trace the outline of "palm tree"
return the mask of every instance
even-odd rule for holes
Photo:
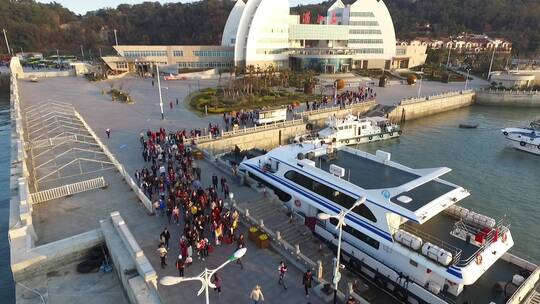
[[[255,66],[251,65],[250,64],[247,68],[247,73],[249,76],[249,80],[248,89],[247,93],[250,94],[254,93],[253,92],[253,76],[256,72],[256,70]]]

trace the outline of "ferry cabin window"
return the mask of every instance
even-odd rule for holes
[[[249,177],[263,185],[268,188],[274,191],[274,192],[282,202],[289,202],[292,198],[292,196],[285,192],[268,183],[257,176],[253,174],[249,174]]]
[[[307,189],[314,192],[323,197],[347,209],[351,208],[356,201],[354,198],[340,192],[328,186],[318,182],[296,171],[291,170],[285,173],[285,178],[286,178]],[[377,219],[368,207],[364,204],[363,204],[351,210],[356,214],[376,224]]]
[[[350,234],[359,240],[378,250],[379,248],[380,243],[376,240],[359,231],[355,229],[350,226],[346,226],[342,229],[346,232]],[[338,222],[338,220],[334,218],[330,218],[329,220],[330,222],[333,226],[337,226]]]
[[[418,263],[415,261],[411,259],[410,258],[409,264],[410,262],[410,266],[411,265],[415,267],[418,267]]]

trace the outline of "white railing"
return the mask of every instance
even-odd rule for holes
[[[347,109],[351,109],[360,106],[375,102],[375,99],[370,99],[370,100],[358,103],[352,103],[348,105],[344,106],[338,106],[340,105],[329,107],[325,107],[314,110],[298,112],[294,114],[302,117],[311,115],[316,114],[324,113]]]
[[[86,122],[80,114],[74,109],[75,116],[79,119],[90,134],[106,155],[117,169],[122,176],[126,182],[132,189],[146,208],[151,212],[153,212],[152,203],[148,197],[144,193],[140,188],[138,184],[134,181],[130,175],[125,169],[124,167],[109,150],[106,145],[102,142],[90,126]]]
[[[32,203],[37,204],[48,201],[91,190],[105,187],[108,185],[103,177],[97,178],[75,183],[33,193],[30,194]]]
[[[403,99],[399,102],[399,105],[404,105],[411,104],[428,101],[433,101],[439,99],[452,97],[462,95],[469,94],[475,92],[472,90],[464,90],[460,91],[455,91],[438,94],[427,96],[426,97],[414,98],[416,97]]]
[[[292,119],[294,120],[289,120],[282,122],[277,123],[277,122],[269,124],[247,128],[246,127],[242,128],[234,129],[231,131],[222,131],[220,136],[216,137],[212,135],[198,136],[194,138],[197,143],[202,143],[214,140],[222,139],[227,137],[231,137],[240,135],[254,133],[272,129],[280,128],[302,124],[304,120],[298,119]],[[189,140],[193,138],[188,138]]]
[[[484,89],[478,90],[478,92],[491,94],[504,95],[534,95],[532,96],[540,95],[540,91],[536,90],[502,90],[494,89],[488,88],[490,89]]]

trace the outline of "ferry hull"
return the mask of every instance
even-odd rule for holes
[[[391,133],[387,133],[365,136],[354,137],[347,139],[343,139],[336,142],[337,146],[352,145],[363,144],[390,139],[396,138],[400,137],[400,132],[389,132]],[[324,141],[331,144],[332,140],[333,139],[328,138]]]

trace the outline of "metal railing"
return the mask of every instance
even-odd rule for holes
[[[445,98],[462,95],[469,94],[475,92],[472,90],[462,90],[460,91],[455,91],[438,94],[428,96],[419,98],[414,97],[402,99],[399,103],[399,105],[406,105],[411,104],[428,101],[433,101],[438,99]]]
[[[279,128],[303,124],[303,120],[299,119],[293,119],[282,122],[276,122],[248,128],[247,127],[234,129],[230,131],[223,131],[217,136],[210,134],[202,136],[198,136],[186,138],[188,141],[193,139],[198,143],[202,143],[210,141],[241,135],[253,133]]]
[[[323,113],[336,111],[341,110],[351,109],[357,106],[364,105],[375,102],[375,99],[369,99],[369,100],[357,103],[352,103],[348,105],[342,106],[337,105],[335,106],[319,108],[319,109],[307,111],[296,112],[295,115],[301,117],[306,116]]]
[[[482,88],[477,90],[479,92],[492,94],[503,95],[540,95],[540,91],[536,90],[503,90],[488,88]]]
[[[103,176],[98,178],[92,179],[67,185],[37,192],[30,194],[32,203],[36,204],[60,198],[79,193],[108,186]]]
[[[454,265],[459,262],[461,258],[462,250],[436,237],[418,229],[412,226],[411,224],[406,223],[401,226],[402,229],[415,235],[421,238],[424,242],[428,242],[445,250],[452,254],[452,262],[448,265]],[[421,248],[418,250],[421,251]]]
[[[481,246],[469,257],[463,260],[458,260],[458,266],[465,266],[469,264],[480,254],[488,247],[495,242],[505,234],[509,231],[509,224],[507,224],[506,220],[503,216],[497,223],[494,228],[488,228],[490,229],[485,235],[484,240]],[[467,233],[472,236],[484,232],[479,227],[475,227],[471,225],[465,225]]]

